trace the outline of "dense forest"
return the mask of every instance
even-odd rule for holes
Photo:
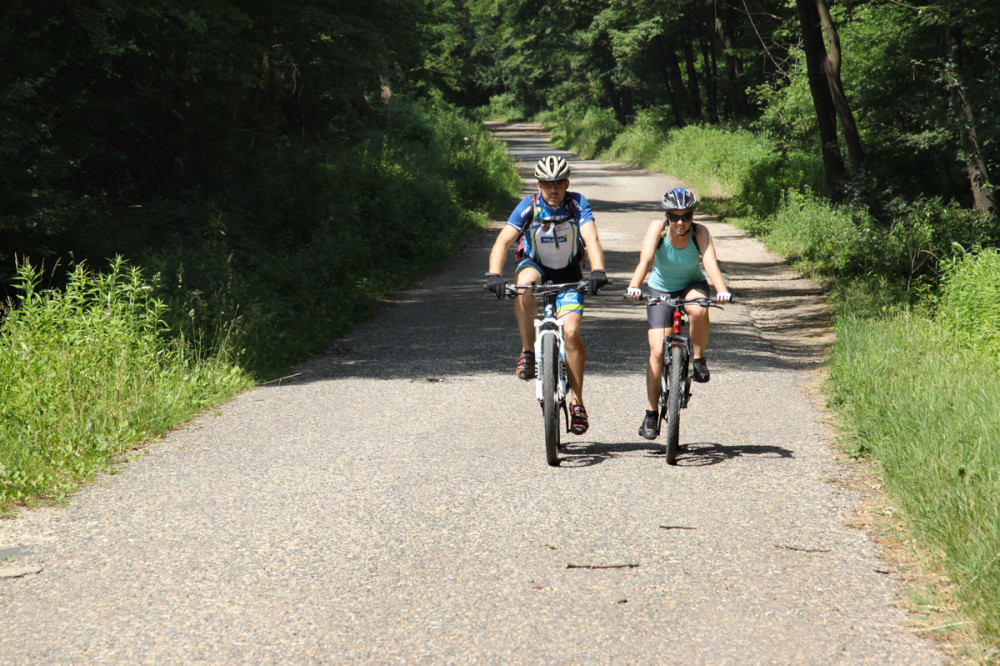
[[[998,159],[998,7],[971,0],[950,0],[924,4],[882,0],[768,2],[700,0],[551,0],[304,1],[274,4],[219,0],[179,4],[160,0],[35,3],[13,0],[0,9],[3,59],[0,182],[0,280],[9,283],[16,258],[147,256],[225,236],[228,244],[300,245],[316,232],[318,194],[334,179],[343,198],[330,228],[349,225],[359,203],[346,193],[366,189],[364,168],[379,168],[372,146],[407,142],[448,145],[428,140],[436,119],[464,108],[495,116],[550,114],[567,126],[580,121],[605,127],[604,149],[623,127],[641,122],[663,128],[703,125],[746,128],[766,134],[790,164],[801,154],[820,157],[821,170],[804,169],[803,181],[834,202],[855,201],[884,219],[899,207],[929,201],[995,215]],[[353,162],[359,151],[374,161]]]
[[[80,0],[69,2],[5,0],[0,12],[0,379],[0,511],[32,498],[61,496],[122,450],[255,382],[270,380],[366,315],[373,303],[446,255],[456,242],[507,207],[521,186],[512,161],[482,127],[483,119],[537,119],[552,127],[555,141],[579,154],[641,164],[683,178],[698,188],[708,209],[766,239],[802,271],[821,280],[839,313],[829,392],[853,455],[872,457],[920,546],[957,582],[954,596],[995,647],[1000,638],[1000,471],[997,370],[1000,366],[1000,265],[996,186],[1000,161],[1000,4],[978,0],[460,0]]]

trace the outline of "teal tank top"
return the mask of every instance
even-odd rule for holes
[[[666,237],[663,242],[657,250],[654,256],[654,265],[648,282],[651,287],[658,290],[668,292],[680,290],[695,282],[701,281],[705,278],[699,267],[700,254],[695,243],[690,238],[687,246],[681,250],[674,248]]]

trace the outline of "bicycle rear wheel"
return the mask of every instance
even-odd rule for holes
[[[684,380],[683,373],[684,369],[682,349],[678,346],[674,346],[669,350],[670,355],[669,376],[667,383],[666,423],[667,463],[671,465],[676,464],[676,459],[679,443],[679,421],[682,396],[684,389]]]
[[[558,450],[560,441],[559,420],[559,411],[556,396],[558,358],[557,337],[550,334],[544,337],[542,343],[542,352],[541,375],[543,394],[542,402],[546,453],[547,462],[551,466],[559,466]]]

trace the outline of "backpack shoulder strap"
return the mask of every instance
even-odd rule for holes
[[[697,240],[698,223],[692,222],[692,226],[690,231],[691,239],[699,253],[700,256],[702,252]],[[656,246],[657,250],[661,247],[665,237],[669,224],[668,220],[665,219],[662,227],[661,234]]]
[[[657,242],[656,249],[658,250],[662,245],[668,229],[669,223],[667,219],[665,218],[662,225],[660,234],[659,238]]]
[[[519,238],[524,235],[533,222],[534,216],[535,215],[536,195],[534,194],[529,195],[529,215],[521,227]]]
[[[566,205],[570,212],[574,220],[578,225],[580,220],[579,215],[576,208],[573,204],[574,203],[571,196],[571,193],[567,191],[565,199]]]

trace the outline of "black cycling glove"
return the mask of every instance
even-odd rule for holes
[[[486,280],[485,289],[494,293],[498,299],[504,299],[506,295],[506,283],[502,276],[494,273],[486,273]]]
[[[600,288],[608,284],[608,279],[604,270],[593,270],[588,277],[588,293],[593,294],[597,294]]]

